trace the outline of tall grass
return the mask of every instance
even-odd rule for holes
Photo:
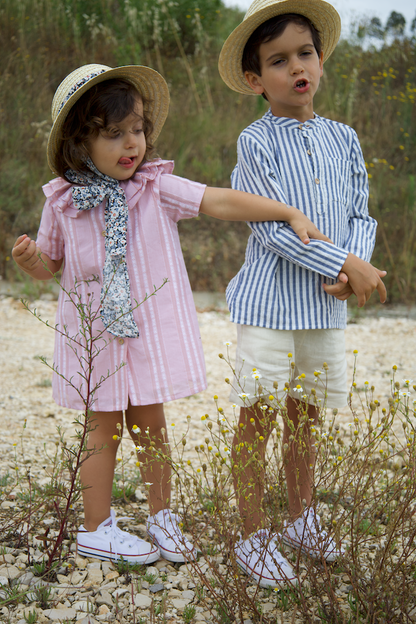
[[[14,280],[15,270],[10,261],[10,249],[16,237],[24,232],[35,237],[44,199],[40,186],[51,178],[46,162],[45,146],[50,125],[50,104],[56,87],[66,74],[83,63],[98,62],[112,66],[133,63],[147,64],[162,72],[168,81],[172,98],[170,114],[157,145],[160,156],[176,160],[175,173],[212,185],[227,186],[236,160],[236,141],[241,130],[266,111],[266,103],[260,98],[238,95],[227,88],[218,76],[217,63],[221,43],[243,17],[238,11],[225,8],[219,0],[181,1],[113,0],[4,0],[0,12],[0,236],[0,274]],[[415,106],[416,86],[415,39],[399,38],[379,49],[368,47],[365,51],[357,38],[341,42],[325,66],[325,73],[314,104],[317,113],[352,125],[358,132],[370,177],[370,212],[379,222],[378,238],[373,262],[388,271],[386,279],[390,301],[408,303],[414,300],[416,287],[412,279],[415,251],[416,208],[414,158],[416,143]],[[220,225],[213,220],[203,217],[180,224],[183,248],[192,287],[197,290],[222,290],[243,261],[248,229],[244,224]]]

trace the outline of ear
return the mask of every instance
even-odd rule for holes
[[[264,92],[264,88],[262,84],[261,77],[256,74],[255,73],[246,71],[244,75],[250,87],[256,94],[260,95]]]
[[[321,51],[319,58],[320,78],[323,74],[323,51]]]

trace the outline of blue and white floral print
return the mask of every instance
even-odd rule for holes
[[[97,206],[107,199],[105,210],[106,231],[105,242],[105,260],[103,270],[103,284],[101,292],[101,318],[106,329],[115,336],[136,338],[140,335],[132,313],[130,284],[126,260],[128,209],[125,193],[117,180],[101,173],[89,158],[87,164],[92,173],[81,174],[70,170],[66,172],[66,177],[77,186],[72,187],[72,194],[74,205],[78,210],[89,210]]]
[[[103,69],[97,72],[93,72],[84,77],[74,84],[65,97],[59,107],[57,115],[58,115],[66,103],[75,92],[87,82],[101,74],[106,72],[106,69]]]

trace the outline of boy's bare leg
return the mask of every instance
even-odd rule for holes
[[[150,442],[154,441],[154,448],[159,450],[165,455],[170,455],[163,404],[156,404],[141,406],[133,406],[129,404],[126,414],[126,423],[129,432],[136,446],[144,447],[146,450],[138,454],[143,482],[151,483],[148,490],[149,499],[150,515],[156,515],[160,510],[170,507],[171,491],[171,469],[169,464],[156,458],[149,450]],[[132,432],[133,424],[140,428],[141,433],[138,435]],[[149,434],[145,433],[148,428]],[[164,435],[162,429],[166,430]]]
[[[260,410],[258,403],[249,408],[241,408],[237,432],[234,437],[232,451],[232,464],[237,464],[237,468],[233,468],[234,487],[244,528],[244,539],[264,524],[263,502],[264,494],[264,464],[267,442],[270,435],[270,428],[269,424],[274,416]],[[253,454],[256,450],[260,456],[258,461],[253,462]],[[257,431],[264,439],[255,443]],[[251,418],[255,422],[250,422]],[[252,448],[251,452],[248,447]]]
[[[91,430],[89,434],[87,448],[96,449],[94,453],[83,462],[80,472],[81,483],[84,488],[82,493],[84,508],[84,526],[87,531],[95,531],[99,525],[110,516],[112,488],[117,450],[120,440],[113,440],[113,435],[120,435],[116,425],[123,422],[123,412],[115,412],[99,412],[92,414],[90,422]]]
[[[285,470],[289,503],[289,511],[293,520],[297,519],[303,512],[302,500],[306,501],[307,506],[311,504],[313,488],[313,476],[316,456],[314,444],[314,437],[311,432],[310,418],[315,425],[317,422],[318,412],[315,406],[308,406],[308,419],[300,429],[300,421],[303,415],[301,403],[288,396],[287,403],[288,413],[284,423],[283,444],[288,444],[288,449],[284,454]],[[289,425],[287,419],[293,424],[293,432]]]

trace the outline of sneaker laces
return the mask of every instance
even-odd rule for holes
[[[115,547],[114,553],[118,555],[119,553],[116,548],[118,544],[126,543],[128,548],[132,548],[134,543],[137,541],[137,537],[132,535],[127,532],[120,529],[117,525],[118,521],[124,521],[133,520],[133,517],[122,517],[116,518],[114,510],[110,510],[111,524],[106,525],[104,532],[106,535],[110,534],[111,546],[113,550]]]
[[[299,537],[303,540],[314,540],[319,543],[320,542],[327,542],[329,538],[327,532],[321,528],[320,521],[320,517],[313,509],[309,509],[301,518],[299,518],[297,522],[302,522],[302,531],[300,536],[296,528],[295,530]]]
[[[179,526],[179,516],[170,510],[163,510],[163,520],[161,521],[158,519],[151,523],[166,533],[167,537],[172,539],[175,544],[183,546],[189,550],[192,550],[192,546],[189,541],[182,532]]]
[[[251,542],[254,547],[256,543],[261,547],[266,550],[272,558],[273,564],[278,565],[283,564],[287,564],[286,560],[280,552],[278,548],[278,544],[277,539],[266,530],[259,529],[252,537]]]

